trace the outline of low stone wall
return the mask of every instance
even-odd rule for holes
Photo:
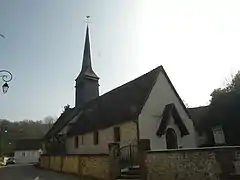
[[[50,159],[50,169],[57,171],[61,171],[62,170],[61,167],[62,169],[62,164],[61,163],[62,159],[61,158],[63,157],[59,156],[51,156]]]
[[[239,157],[236,156],[240,151],[240,147],[219,147],[215,148],[185,149],[180,150],[160,151],[151,151],[146,154],[145,165],[147,169],[146,174],[146,179],[149,180],[193,180],[211,180],[226,179],[229,175],[237,173],[235,165],[239,163]]]
[[[71,155],[67,156],[63,156],[62,159],[63,157],[62,171],[65,172],[70,173],[79,174],[79,157],[75,155]]]
[[[48,156],[41,156],[40,161],[40,166],[44,168],[49,169],[50,167],[50,157]]]
[[[90,157],[79,157],[79,162],[80,166],[79,172],[81,175],[88,176],[93,176],[94,174],[94,177],[102,179],[109,179],[109,157],[107,156],[98,156],[97,158],[92,156],[88,156]]]
[[[109,180],[109,156],[106,154],[98,154],[96,155],[92,154],[90,155],[75,155],[55,156],[47,156],[45,155],[41,156],[41,167],[47,169],[64,172],[67,173],[72,173],[81,176],[89,176],[101,179]]]

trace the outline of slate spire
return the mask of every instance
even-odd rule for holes
[[[92,68],[91,59],[91,52],[90,41],[89,28],[87,24],[86,33],[85,40],[84,51],[83,55],[82,68],[80,73],[79,76],[84,75],[90,78],[92,78],[99,79],[99,78],[95,73]]]
[[[98,82],[99,78],[95,73],[92,68],[91,57],[90,38],[89,28],[87,24],[86,32],[84,48],[82,64],[82,68],[80,73],[76,79],[76,89],[75,94],[76,92],[75,99],[75,106],[77,107],[81,107],[87,102],[99,96],[99,86]]]

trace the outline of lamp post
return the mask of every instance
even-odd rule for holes
[[[8,82],[10,82],[11,81],[13,76],[12,76],[11,72],[10,72],[6,70],[0,70],[0,77],[4,83],[2,86],[2,90],[4,94],[5,93],[8,91],[9,87]]]

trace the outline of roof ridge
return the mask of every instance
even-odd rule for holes
[[[104,97],[105,96],[115,92],[116,91],[127,85],[132,83],[133,82],[146,76],[147,75],[152,73],[153,72],[158,70],[160,72],[162,69],[163,71],[163,66],[161,65],[144,74],[135,78],[135,79],[129,81],[109,91],[95,98],[84,104],[82,108],[80,109],[84,109],[85,108],[92,103],[97,100]]]

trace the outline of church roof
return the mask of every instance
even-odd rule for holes
[[[153,86],[155,83],[160,71],[164,74],[172,87],[183,106],[185,109],[185,107],[169,79],[167,75],[162,66],[160,66],[155,69],[111,91],[91,101],[85,105],[82,109],[82,114],[69,130],[68,135],[82,134],[96,130],[106,128],[114,125],[132,120],[136,120],[142,109],[151,91]],[[186,109],[184,110],[188,113]]]
[[[209,111],[210,107],[211,106],[199,106],[201,107],[188,108],[189,114],[191,115],[194,125],[195,126],[198,131],[199,129],[199,127],[203,124],[204,120],[204,119],[207,115]]]
[[[41,149],[42,144],[42,140],[40,139],[19,139],[15,140],[15,148],[16,152],[17,150],[21,151],[20,150],[22,151],[27,150],[37,150]]]
[[[68,124],[71,119],[71,117],[75,115],[76,109],[77,108],[70,108],[66,110],[60,115],[60,116],[51,128],[47,133],[45,136],[45,138],[50,138],[52,137],[59,132]]]
[[[161,66],[139,77],[138,78],[123,85],[91,101],[84,106],[82,110],[82,114],[77,121],[68,132],[69,135],[82,134],[99,129],[104,128],[127,121],[136,119],[142,108],[157,78],[159,73],[163,66]]]

